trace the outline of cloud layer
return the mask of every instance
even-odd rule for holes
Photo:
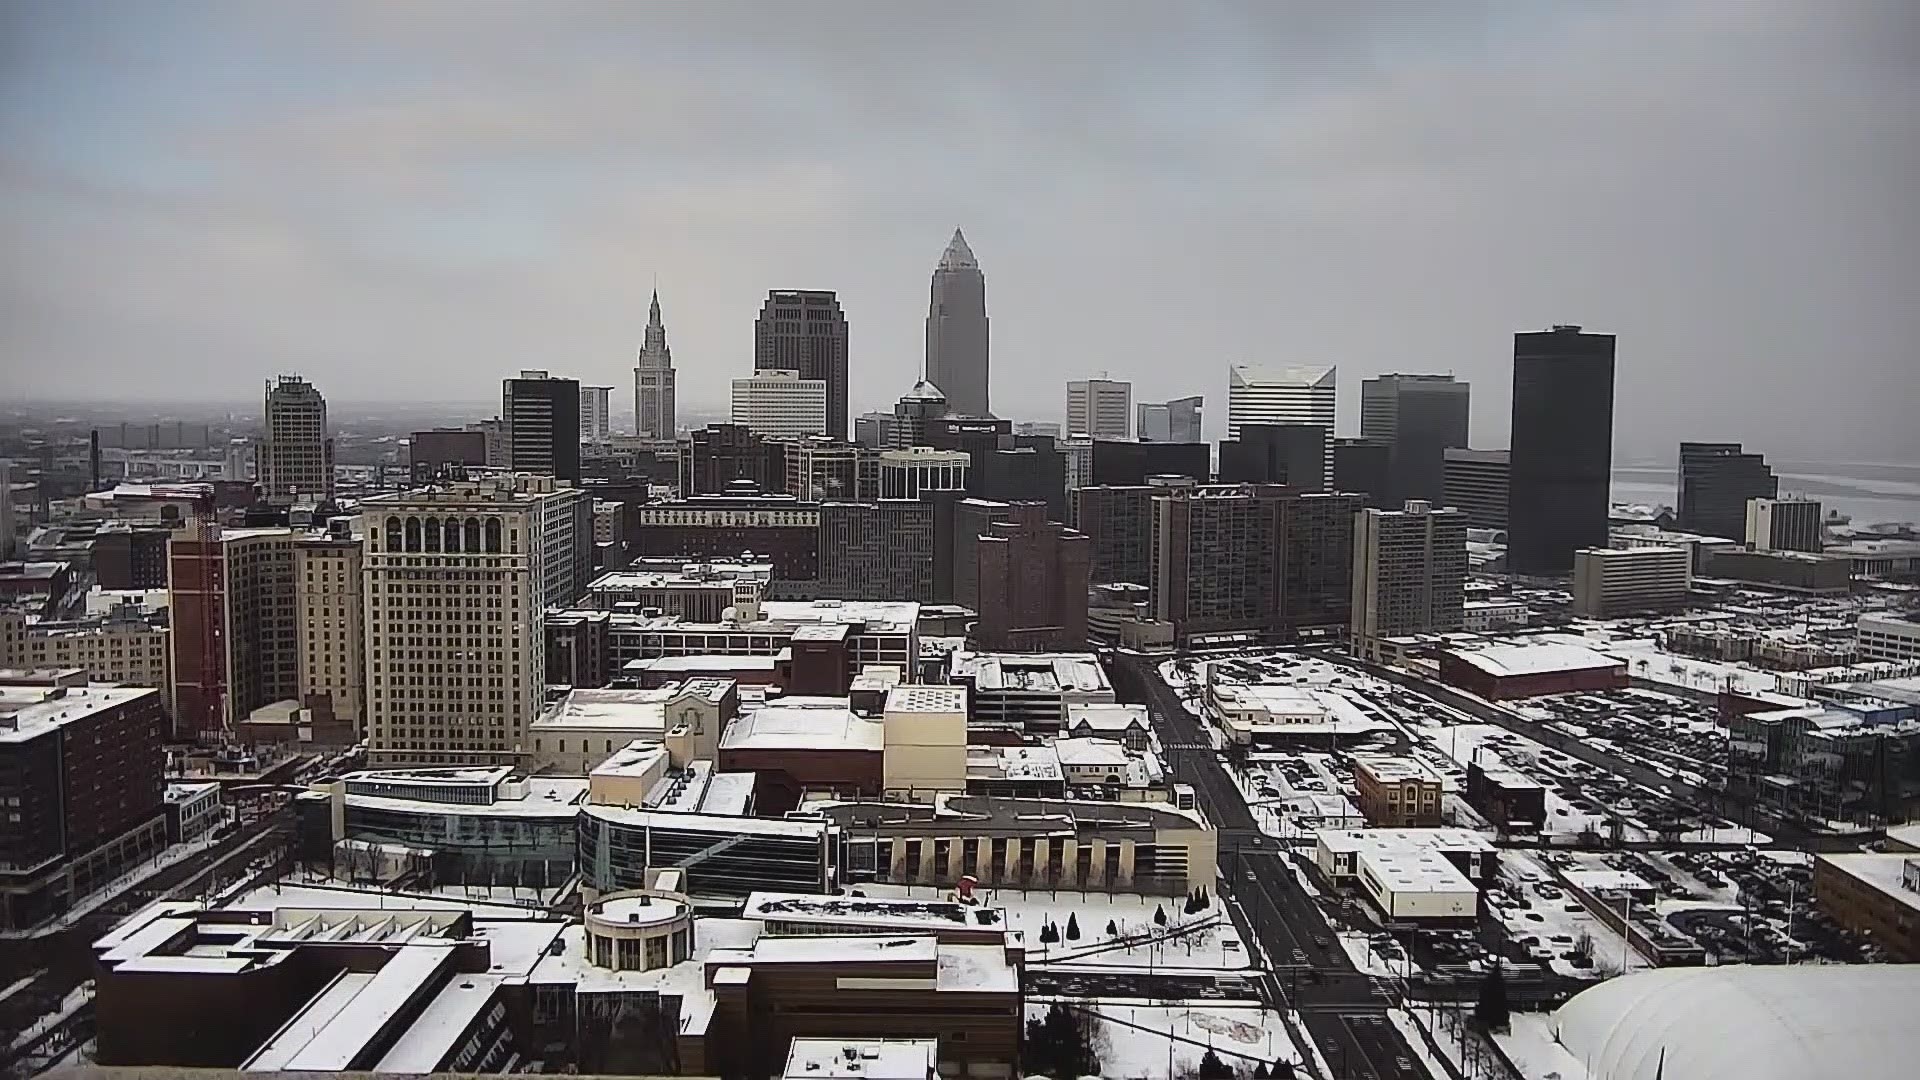
[[[1510,333],[1569,321],[1620,334],[1618,436],[1623,452],[1656,452],[1680,437],[1740,437],[1781,451],[1920,457],[1910,413],[1920,394],[1920,13],[1897,0],[1652,0],[1626,4],[1426,4],[576,5],[162,5],[14,4],[0,12],[0,328],[5,384],[31,397],[247,399],[272,372],[301,370],[337,400],[488,400],[512,370],[539,366],[627,390],[649,289],[658,281],[686,399],[718,405],[751,361],[751,320],[767,288],[838,288],[851,319],[855,409],[886,406],[917,376],[928,274],[954,224],[963,226],[988,275],[997,408],[1018,417],[1055,418],[1067,379],[1104,371],[1134,381],[1143,400],[1203,392],[1220,420],[1230,362],[1338,363],[1349,422],[1362,378],[1384,371],[1452,371],[1475,383],[1475,442],[1505,445]]]

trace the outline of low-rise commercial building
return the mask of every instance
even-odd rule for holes
[[[745,713],[731,721],[720,740],[717,761],[723,772],[752,772],[756,775],[755,799],[764,814],[778,814],[794,808],[807,796],[842,798],[878,797],[883,791],[886,725],[881,718],[854,714],[845,698],[790,696]]]
[[[1432,827],[1441,824],[1442,778],[1416,759],[1380,754],[1356,754],[1353,758],[1353,772],[1359,807],[1371,825],[1383,827]]]
[[[1546,819],[1545,790],[1540,783],[1515,770],[1501,766],[1484,766],[1476,761],[1468,764],[1465,794],[1467,802],[1497,827],[1506,832],[1535,832],[1543,827]]]
[[[723,731],[739,710],[739,694],[731,679],[697,678],[652,689],[585,688],[572,690],[528,726],[527,769],[532,773],[565,776],[584,776],[609,755],[639,738],[665,744],[676,767],[714,756]]]
[[[1371,829],[1363,830],[1323,830],[1316,835],[1315,862],[1321,873],[1335,883],[1354,882],[1388,923],[1471,925],[1477,917],[1480,884],[1493,876],[1497,858],[1493,845],[1478,833],[1463,829]]]
[[[1920,621],[1887,615],[1864,615],[1859,618],[1856,628],[1858,655],[1862,661],[1904,661],[1920,658]]]
[[[955,683],[968,688],[972,720],[979,723],[1016,725],[1038,730],[1058,730],[1066,724],[1069,710],[1074,705],[1114,703],[1114,693],[1095,653],[1019,653],[954,652],[949,675]]]
[[[729,609],[758,602],[764,595],[765,582],[753,577],[734,576],[706,564],[694,563],[674,571],[617,571],[601,575],[588,585],[588,603],[595,609],[675,616],[696,622],[717,622],[725,618]]]
[[[1815,898],[1823,912],[1849,930],[1868,937],[1895,962],[1920,963],[1920,857],[1906,852],[1874,853],[1817,854],[1814,863],[1813,883]]]
[[[1213,881],[1217,866],[1217,833],[1198,811],[1153,802],[1104,802],[966,795],[945,797],[937,804],[858,803],[824,807],[821,812],[835,827],[840,847],[838,863],[849,884],[867,881],[952,887],[967,876],[984,886],[1073,889],[1179,895]]]
[[[1439,654],[1440,680],[1490,700],[1508,700],[1550,694],[1626,688],[1630,683],[1625,662],[1578,646],[1563,644],[1491,646],[1483,649],[1446,649]]]
[[[1632,612],[1669,610],[1686,605],[1691,588],[1692,552],[1682,547],[1661,546],[1655,547],[1581,549],[1574,553],[1573,612],[1592,618],[1609,618]]]

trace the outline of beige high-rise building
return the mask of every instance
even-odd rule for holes
[[[299,639],[299,694],[303,705],[311,705],[313,697],[324,696],[330,700],[333,718],[353,724],[357,732],[364,721],[366,655],[363,642],[363,539],[351,531],[351,519],[336,517],[325,534],[303,537],[294,544],[294,573]]]
[[[731,380],[731,420],[769,438],[801,438],[826,434],[828,418],[828,382],[820,379],[803,379],[795,370],[758,370],[750,376]]]
[[[169,659],[169,628],[138,618],[99,617],[57,622],[35,622],[19,611],[0,611],[0,668],[29,669],[83,669],[91,681],[160,689],[170,700],[171,694]]]
[[[263,437],[257,452],[258,479],[266,499],[275,505],[287,505],[304,500],[329,501],[333,498],[333,443],[327,436],[326,402],[313,385],[297,375],[287,375],[267,384],[263,410]]]
[[[1412,499],[1399,511],[1366,508],[1354,518],[1351,625],[1352,646],[1364,656],[1379,657],[1381,640],[1399,635],[1460,630],[1464,621],[1464,586],[1468,568],[1466,548],[1467,515],[1458,509],[1436,509],[1426,502]]]
[[[560,487],[548,476],[514,475],[437,486],[367,499],[360,505],[365,539],[366,735],[373,764],[515,764],[524,748],[527,726],[539,715],[545,678],[545,607],[556,601],[572,562],[579,491]]]
[[[1068,437],[1124,441],[1129,439],[1132,413],[1131,383],[1105,379],[1068,381],[1066,404],[1066,432]]]
[[[1627,612],[1668,610],[1686,606],[1691,589],[1692,548],[1684,546],[1659,546],[1624,549],[1603,548],[1581,549],[1574,554],[1573,594],[1573,614],[1595,618],[1610,618]]]

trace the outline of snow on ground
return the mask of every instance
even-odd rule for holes
[[[215,836],[210,833],[193,841],[168,846],[152,859],[143,862],[115,878],[100,889],[87,895],[57,918],[26,931],[12,930],[0,931],[0,938],[39,937],[69,926],[147,878],[192,855],[205,851],[217,842]]]
[[[1241,1076],[1248,1075],[1258,1061],[1271,1066],[1284,1057],[1305,1072],[1299,1049],[1294,1044],[1279,1013],[1254,1002],[1188,1002],[1148,1004],[1136,1001],[1076,999],[1073,1003],[1098,1018],[1095,1042],[1105,1080],[1167,1080],[1196,1074],[1201,1058],[1210,1047]],[[1027,1019],[1042,1018],[1051,1002],[1036,1000],[1027,1003]]]
[[[93,995],[93,982],[89,980],[76,987],[66,995],[61,1004],[55,1011],[43,1015],[12,1039],[6,1048],[9,1052],[17,1050],[50,1029],[63,1022],[81,1008]]]
[[[1584,1065],[1553,1037],[1552,1015],[1547,1013],[1513,1013],[1510,1019],[1510,1032],[1494,1036],[1500,1047],[1527,1080],[1548,1080],[1553,1077],[1563,1080],[1588,1080],[1589,1074]]]
[[[1384,958],[1372,949],[1366,935],[1357,933],[1342,932],[1337,935],[1341,945],[1357,968],[1368,975],[1409,977],[1417,972],[1417,967],[1409,957],[1403,954],[1400,959],[1392,960]]]
[[[1182,912],[1182,897],[1068,891],[984,889],[977,892],[985,905],[1005,908],[1009,928],[1024,931],[1028,965],[1057,964],[1079,967],[1151,967],[1157,970],[1243,970],[1255,964],[1217,898],[1212,898],[1206,911],[1190,916]],[[869,895],[941,899],[950,891],[929,886],[866,884],[860,888]],[[1061,930],[1063,939],[1051,945],[1041,944],[1040,931],[1050,921]],[[1155,938],[1151,944],[1114,945],[1106,927],[1113,922],[1121,939]],[[1081,936],[1077,941],[1064,938],[1070,919],[1076,922]],[[1169,922],[1163,928],[1153,920],[1156,909],[1164,909]]]
[[[1388,1017],[1401,1034],[1406,1043],[1420,1060],[1429,1077],[1442,1078],[1451,1074],[1434,1055],[1416,1020],[1407,1010],[1396,1008],[1388,1010]]]
[[[1499,871],[1502,882],[1523,892],[1530,904],[1524,908],[1507,904],[1503,899],[1491,898],[1494,912],[1515,938],[1537,937],[1539,949],[1552,951],[1551,968],[1559,974],[1578,979],[1592,979],[1614,974],[1643,962],[1632,954],[1621,936],[1590,913],[1558,885],[1533,853],[1515,849],[1504,852]],[[1584,968],[1573,965],[1565,954],[1585,939],[1591,939],[1591,966]]]
[[[1589,641],[1588,646],[1626,662],[1630,676],[1653,682],[1696,690],[1715,691],[1729,687],[1739,693],[1777,692],[1777,680],[1772,672],[1737,664],[1716,662],[1681,656],[1663,651],[1649,639],[1594,644]]]

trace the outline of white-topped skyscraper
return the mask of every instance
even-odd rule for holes
[[[1228,403],[1228,438],[1238,440],[1242,425],[1307,424],[1324,428],[1326,449],[1321,458],[1329,463],[1336,408],[1336,367],[1306,367],[1235,365],[1230,368]],[[1330,473],[1322,482],[1330,481]]]
[[[638,436],[658,439],[672,439],[676,432],[675,373],[662,319],[658,295],[656,289],[650,302],[649,321],[635,371],[635,431]]]
[[[958,415],[991,417],[989,397],[989,329],[983,274],[961,231],[957,227],[932,276],[929,313],[926,322],[925,379],[944,391],[950,407]]]

